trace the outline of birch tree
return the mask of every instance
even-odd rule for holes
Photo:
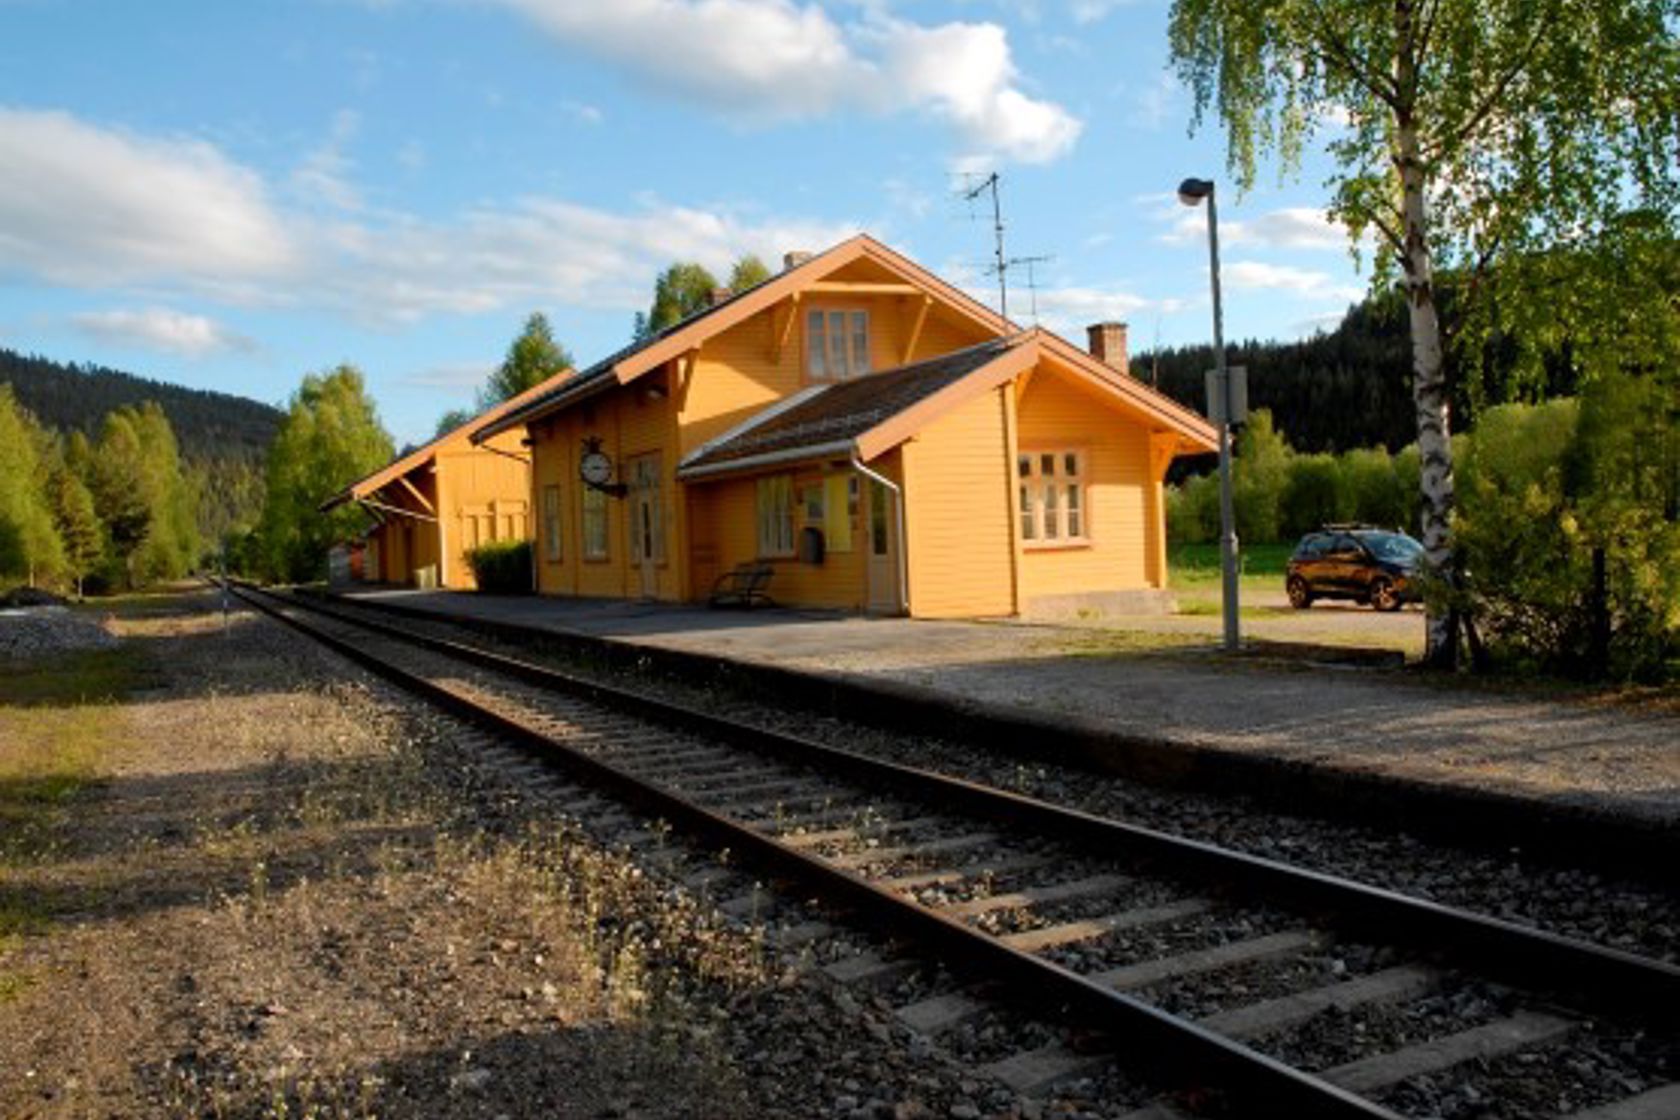
[[[1194,96],[1196,126],[1212,111],[1228,133],[1228,165],[1239,188],[1252,186],[1261,155],[1272,155],[1294,170],[1307,146],[1322,140],[1333,162],[1331,215],[1345,224],[1355,245],[1374,239],[1377,280],[1398,277],[1407,297],[1421,469],[1421,532],[1430,565],[1441,578],[1456,586],[1452,549],[1453,469],[1442,327],[1434,278],[1443,267],[1463,272],[1472,299],[1486,278],[1521,272],[1506,264],[1559,250],[1589,250],[1620,213],[1643,209],[1673,229],[1680,178],[1680,58],[1674,34],[1680,15],[1676,0],[1173,0],[1170,29],[1172,63]],[[1457,654],[1457,618],[1432,607],[1428,625],[1428,657],[1449,666]]]

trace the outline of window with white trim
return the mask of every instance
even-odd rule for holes
[[[583,559],[593,561],[606,560],[609,554],[608,545],[608,516],[607,493],[588,485],[582,491],[582,544],[581,551]]]
[[[543,489],[543,519],[546,561],[552,563],[559,563],[562,559],[561,514],[560,487],[556,485],[546,485]]]
[[[1019,516],[1023,543],[1042,545],[1085,541],[1087,537],[1087,513],[1084,489],[1084,453],[1068,450],[1023,452],[1018,457]]]
[[[870,373],[869,318],[868,311],[813,309],[807,314],[806,335],[807,374],[814,380],[843,380]]]
[[[758,479],[756,500],[758,556],[763,557],[784,557],[794,555],[794,491],[792,475],[783,474]]]

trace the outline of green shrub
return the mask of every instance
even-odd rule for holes
[[[499,594],[529,593],[533,588],[532,545],[528,540],[491,542],[468,551],[466,560],[473,571],[478,591]]]
[[[1273,542],[1282,539],[1279,517],[1279,504],[1287,480],[1288,464],[1293,453],[1282,434],[1275,430],[1269,410],[1260,409],[1253,412],[1236,439],[1233,482],[1233,502],[1238,536],[1242,541]]]
[[[1214,472],[1190,477],[1180,485],[1168,488],[1166,499],[1166,510],[1168,539],[1175,544],[1194,544],[1218,542],[1220,526],[1218,474]]]
[[[1579,400],[1501,406],[1484,412],[1460,462],[1456,535],[1465,583],[1456,598],[1472,613],[1496,657],[1568,675],[1654,678],[1680,649],[1680,417],[1655,379],[1613,374],[1588,384]],[[1595,601],[1594,552],[1602,552],[1606,579],[1602,603]]]
[[[1407,504],[1394,459],[1384,447],[1352,449],[1341,456],[1340,463],[1343,490],[1349,502],[1351,519],[1370,524],[1411,531],[1413,526],[1406,521]]]
[[[1288,463],[1283,490],[1279,500],[1280,529],[1286,539],[1298,537],[1329,522],[1349,520],[1353,515],[1353,503],[1344,482],[1342,469],[1336,458],[1328,454],[1294,455]]]

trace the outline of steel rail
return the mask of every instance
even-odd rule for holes
[[[711,736],[783,760],[794,759],[893,787],[992,820],[1004,819],[1084,843],[1100,852],[1146,858],[1193,878],[1215,877],[1229,894],[1304,911],[1340,931],[1404,945],[1429,956],[1471,965],[1489,977],[1557,997],[1573,1005],[1670,1029],[1680,1024],[1680,966],[1250,854],[1089,813],[943,774],[895,763],[783,732],[743,723],[466,644],[371,619],[353,617],[317,601],[308,607],[351,623],[662,724]]]
[[[392,682],[455,715],[565,765],[575,773],[679,827],[767,868],[773,874],[819,892],[830,902],[882,921],[881,927],[930,946],[949,959],[1006,989],[1016,1002],[1054,1020],[1073,1018],[1113,1039],[1123,1061],[1172,1088],[1217,1086],[1257,1105],[1305,1120],[1404,1120],[1389,1109],[1046,960],[1009,947],[997,939],[695,803],[470,700],[261,600],[263,593],[237,589],[247,602]],[[367,625],[311,603],[305,607],[353,626]]]

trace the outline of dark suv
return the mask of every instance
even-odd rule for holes
[[[1416,576],[1423,559],[1423,546],[1408,534],[1365,526],[1326,525],[1321,531],[1307,534],[1297,546],[1287,565],[1286,590],[1292,607],[1306,609],[1317,598],[1355,599],[1382,611],[1396,611],[1405,601],[1418,599]]]

